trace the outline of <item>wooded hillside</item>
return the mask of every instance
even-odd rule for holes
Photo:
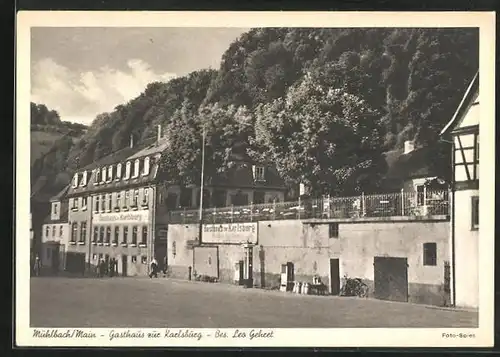
[[[418,145],[431,145],[437,142],[439,132],[451,117],[472,77],[478,69],[478,31],[473,29],[342,29],[266,28],[251,30],[232,43],[222,57],[219,70],[201,70],[165,83],[150,83],[141,95],[107,113],[99,114],[79,142],[60,141],[52,156],[39,165],[36,175],[52,175],[59,170],[71,172],[128,145],[131,133],[139,143],[156,135],[156,125],[161,123],[172,144],[162,164],[173,179],[185,182],[197,181],[199,176],[202,125],[207,131],[207,176],[231,166],[232,152],[245,150],[252,158],[275,164],[281,175],[291,184],[302,182],[309,184],[315,194],[324,193],[349,194],[362,190],[366,192],[376,191],[387,169],[382,154],[402,147],[405,140],[415,140]],[[449,161],[445,150],[428,158],[435,168],[446,168]],[[59,119],[49,112],[43,116],[45,122]]]

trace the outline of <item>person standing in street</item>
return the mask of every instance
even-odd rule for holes
[[[35,276],[39,276],[40,274],[41,263],[38,254],[37,254],[35,258],[34,269],[34,274]]]
[[[154,257],[150,264],[150,272],[149,277],[152,278],[154,276],[156,279],[158,276],[158,264],[155,258]]]

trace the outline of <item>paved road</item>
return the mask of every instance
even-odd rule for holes
[[[411,304],[352,298],[321,296],[302,296],[274,291],[267,291],[216,284],[178,281],[165,279],[129,278],[113,278],[95,279],[87,278],[40,277],[31,279],[31,327],[152,327],[231,328],[238,327],[247,328],[364,327],[477,327],[478,319],[477,312],[449,310]]]

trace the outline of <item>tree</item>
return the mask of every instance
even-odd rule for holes
[[[295,183],[303,182],[311,188],[314,194],[356,191],[370,188],[365,176],[367,171],[374,175],[384,169],[379,167],[381,154],[379,127],[376,112],[357,96],[338,89],[332,89],[321,85],[310,76],[306,76],[302,82],[291,87],[285,98],[277,99],[272,103],[259,106],[256,111],[256,119],[255,136],[251,153],[260,159],[275,163],[280,174],[290,182]]]
[[[253,120],[251,112],[245,107],[228,106],[224,107],[217,104],[204,106],[197,111],[186,101],[181,109],[175,112],[167,128],[167,134],[170,148],[164,152],[163,159],[161,164],[171,181],[180,184],[199,184],[201,172],[201,157],[203,129],[205,132],[205,175],[207,182],[218,175],[222,175],[234,164],[233,154],[248,141],[252,132]]]

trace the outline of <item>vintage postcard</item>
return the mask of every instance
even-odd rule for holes
[[[15,343],[20,346],[421,347],[447,346],[468,347],[493,345],[494,269],[495,12],[386,13],[382,12],[24,12],[17,14],[16,140]]]

